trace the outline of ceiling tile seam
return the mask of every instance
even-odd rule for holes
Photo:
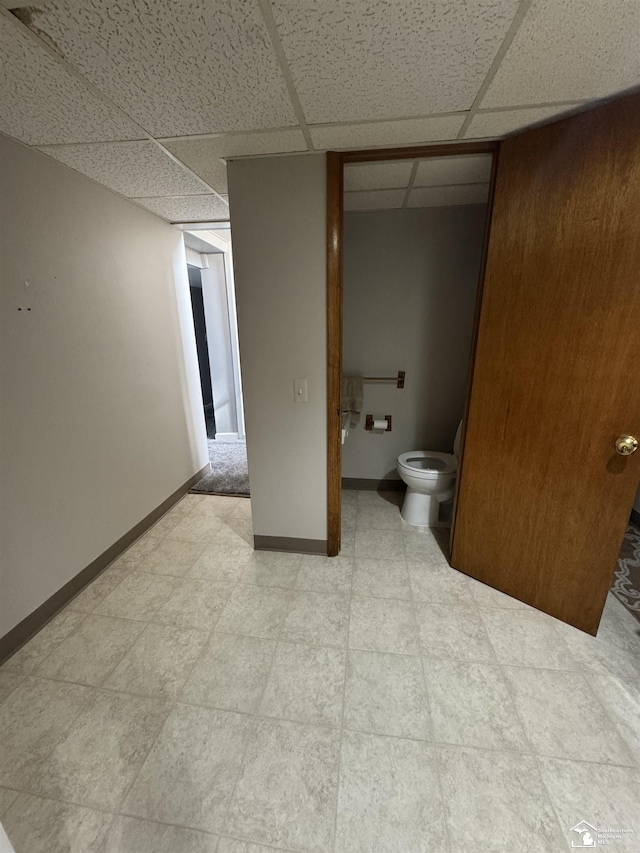
[[[271,41],[278,65],[283,76],[294,111],[309,150],[314,151],[314,145],[307,124],[303,109],[294,83],[292,74],[281,41],[269,0],[258,0],[258,4]]]
[[[412,190],[417,173],[419,165],[419,161],[415,160],[412,165],[411,171],[408,183],[406,188],[405,195],[403,201],[402,208],[406,208],[408,204],[409,197]]]
[[[0,15],[4,16],[15,27],[42,50],[66,71],[112,110],[125,118],[142,131],[143,138],[135,140],[118,140],[122,142],[149,141],[153,143],[183,169],[194,177],[214,195],[219,196],[218,192],[173,155],[138,123],[84,76],[75,66],[62,56],[19,19],[4,7],[0,6]],[[76,144],[87,144],[85,143],[72,143]],[[35,145],[30,147],[40,147]],[[99,185],[104,186],[96,181]]]
[[[191,194],[184,194],[174,195],[162,194],[164,195],[142,196],[138,195],[133,198],[146,200],[150,200],[162,198],[163,199],[202,199],[207,197],[207,194],[199,194],[195,195]],[[224,204],[228,204],[227,200],[223,197],[222,201]]]
[[[463,139],[469,126],[481,104],[491,83],[501,64],[533,2],[533,0],[521,0],[519,7],[486,75],[461,127],[457,139]]]

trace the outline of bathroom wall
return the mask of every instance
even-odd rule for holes
[[[0,634],[4,635],[180,488],[208,462],[185,254],[181,231],[48,157],[0,136],[0,295],[2,300],[0,338],[0,499]]]
[[[451,452],[455,433],[463,412],[473,320],[486,214],[486,205],[349,213],[344,216],[344,375],[395,375],[398,370],[406,370],[405,389],[399,390],[392,384],[364,386],[364,409],[358,428],[351,430],[343,446],[342,477],[362,479],[397,479],[396,460],[399,454],[410,450],[425,449]],[[371,413],[376,417],[392,414],[392,432],[379,434],[364,430],[365,413]]]

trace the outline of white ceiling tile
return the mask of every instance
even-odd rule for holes
[[[226,166],[221,158],[287,152],[307,151],[307,146],[302,132],[296,129],[240,134],[208,138],[191,138],[162,140],[162,144],[217,191],[227,192]]]
[[[140,141],[44,147],[40,149],[45,153],[117,192],[129,197],[203,194],[209,192],[203,183],[173,160],[151,141]]]
[[[517,11],[519,0],[449,0],[304,0],[273,0],[272,5],[282,44],[307,121],[314,123],[380,119],[469,109]]]
[[[486,203],[488,199],[489,184],[472,184],[464,185],[425,187],[412,189],[407,203],[410,208],[443,206],[466,205]]]
[[[570,104],[559,107],[541,107],[529,109],[512,110],[489,113],[477,113],[470,123],[465,133],[465,138],[500,137],[528,126],[562,114],[574,108]]]
[[[401,208],[405,197],[405,189],[386,189],[384,190],[379,190],[359,192],[348,192],[344,194],[344,210],[348,212],[371,210]]]
[[[135,201],[170,222],[197,222],[221,220],[229,220],[229,210],[227,204],[214,195],[199,195],[193,196],[162,198],[136,198]]]
[[[32,12],[33,27],[50,39],[64,56],[102,91],[154,136],[170,136],[286,126],[297,122],[257,0],[172,0],[166,3],[141,0],[119,0],[115,3],[104,0],[46,0],[42,4],[34,2]]]
[[[0,130],[28,144],[35,145],[127,139],[140,139],[141,131],[135,124],[107,105],[49,54],[43,46],[22,31],[22,26],[2,15],[0,19]]]
[[[640,1],[631,0],[534,0],[483,100],[481,107],[520,105],[549,102],[594,99],[640,84]]]
[[[492,160],[492,155],[459,155],[455,156],[427,158],[419,162],[414,183],[415,187],[461,184],[481,183],[489,181],[491,172]]]
[[[344,191],[355,191],[407,187],[413,166],[413,161],[404,160],[392,162],[383,161],[372,163],[347,164],[344,169]]]
[[[309,127],[314,146],[320,150],[360,148],[367,148],[379,146],[397,146],[419,144],[435,141],[455,139],[464,121],[465,115],[457,115],[383,122],[358,124],[335,127]]]

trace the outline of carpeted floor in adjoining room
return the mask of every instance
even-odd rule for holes
[[[630,521],[621,548],[617,566],[611,591],[633,616],[640,622],[640,527]]]
[[[250,495],[246,446],[246,441],[229,441],[210,439],[208,441],[211,471],[193,487],[193,491],[211,493],[235,495]]]

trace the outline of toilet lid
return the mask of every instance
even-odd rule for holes
[[[398,458],[398,464],[405,467],[419,475],[426,476],[436,476],[440,474],[449,474],[457,471],[458,463],[456,456],[442,452],[430,451],[411,451],[401,454]]]

